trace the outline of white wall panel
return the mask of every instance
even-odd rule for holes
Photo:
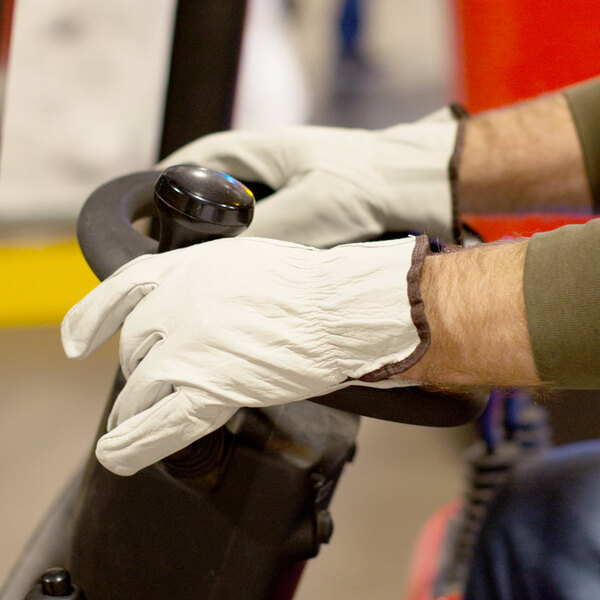
[[[9,65],[0,159],[0,219],[5,220],[74,218],[87,194],[98,184],[123,173],[146,168],[154,161],[158,140],[169,54],[174,5],[174,0],[51,0],[17,0]]]

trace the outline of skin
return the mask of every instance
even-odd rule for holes
[[[422,359],[398,377],[403,379],[421,381],[442,388],[481,386],[523,385],[530,386],[540,385],[529,343],[523,295],[523,266],[528,242],[483,245],[467,250],[427,257],[421,275],[421,291],[431,332],[431,345]]]
[[[542,211],[583,211],[591,213],[592,201],[579,140],[567,102],[563,94],[553,94],[505,108],[483,113],[466,122],[464,144],[459,165],[459,211],[479,214]]]
[[[527,247],[527,240],[481,245],[471,249],[458,250],[426,258],[421,275],[421,289],[432,338],[430,348],[418,363],[398,377],[407,380],[417,380],[442,388],[490,385],[517,385],[540,386],[529,341],[523,294],[523,268]],[[481,114],[467,121],[459,170],[458,194],[460,211],[478,214],[523,211],[559,211],[565,208],[591,212],[592,202],[577,134],[566,100],[562,94],[554,94],[504,109]]]

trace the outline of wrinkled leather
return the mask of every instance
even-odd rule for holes
[[[70,358],[83,358],[121,328],[120,362],[127,381],[108,420],[108,432],[99,440],[96,452],[101,463],[116,474],[129,475],[159,460],[223,425],[240,406],[259,407],[301,400],[331,392],[368,373],[412,356],[420,342],[411,314],[407,280],[416,239],[345,245],[323,250],[280,241],[252,238],[218,240],[157,255],[144,255],[122,267],[71,309],[61,324],[64,350]]]
[[[193,163],[225,172],[239,179],[264,183],[278,191],[258,204],[254,220],[247,233],[251,236],[274,238],[321,247],[373,239],[386,232],[406,231],[424,233],[447,242],[452,242],[452,204],[448,167],[454,149],[458,124],[448,108],[444,108],[419,121],[375,131],[308,126],[258,131],[237,131],[212,134],[186,145],[165,159],[159,166],[164,167],[184,163]]]

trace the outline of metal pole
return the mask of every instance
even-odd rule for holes
[[[208,133],[226,129],[230,126],[246,4],[246,0],[179,0],[176,13],[170,70],[163,126],[163,133],[160,150],[161,159],[186,143]]]

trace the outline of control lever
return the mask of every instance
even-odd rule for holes
[[[161,174],[155,171],[133,173],[108,182],[93,192],[82,208],[78,222],[78,239],[85,258],[96,275],[101,279],[106,278],[127,262],[143,254],[154,253],[159,249],[167,250],[224,236],[233,236],[245,230],[252,220],[254,203],[252,194],[259,200],[270,192],[266,186],[249,182],[245,186],[226,174],[192,165],[180,165],[169,168]],[[450,392],[434,393],[415,387],[380,389],[359,385],[355,385],[312,399],[313,402],[365,416],[410,424],[443,427],[460,425],[475,419],[485,407],[487,395],[483,394],[468,395]],[[141,233],[132,225],[138,218],[158,215],[162,230],[160,243]]]
[[[255,201],[252,192],[244,185],[230,176],[218,171],[195,165],[177,165],[168,168],[160,175],[154,186],[154,203],[158,211],[160,230],[158,252],[164,252],[224,237],[233,237],[247,229],[252,220]],[[164,459],[164,463],[171,473],[180,477],[203,475],[207,476],[221,466],[226,447],[226,431],[219,429]]]
[[[464,423],[475,417],[484,405],[472,399],[428,394],[417,388],[380,389],[352,386],[313,400],[265,409],[242,409],[227,425],[204,437],[157,465],[125,478],[114,475],[90,457],[74,512],[72,542],[67,563],[76,582],[95,598],[156,598],[177,597],[243,598],[288,597],[299,572],[297,561],[315,553],[319,542],[327,541],[332,527],[326,511],[338,477],[355,444],[358,419],[352,415],[315,406],[314,402],[390,420],[425,425],[450,426]],[[108,182],[91,194],[81,211],[78,223],[78,239],[87,262],[100,279],[106,278],[131,259],[158,251],[158,241],[134,228],[135,220],[150,216],[163,222],[161,250],[244,230],[252,216],[245,188],[235,186],[227,192],[191,189],[191,182],[234,183],[223,174],[203,171],[203,177],[191,177],[196,167],[170,168],[168,178],[155,171],[130,174]],[[99,435],[104,434],[108,413],[126,381],[120,371],[114,382]],[[196,222],[208,215],[209,226]],[[145,577],[132,577],[132,573],[150,574]],[[257,198],[254,184],[246,183]],[[175,225],[167,222],[175,215]]]

